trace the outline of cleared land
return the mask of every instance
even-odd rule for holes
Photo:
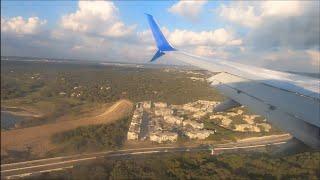
[[[126,116],[131,112],[132,108],[132,103],[127,100],[120,100],[115,103],[104,112],[98,116],[88,117],[77,120],[59,122],[27,128],[5,131],[1,132],[1,155],[5,155],[7,150],[24,150],[28,147],[31,147],[33,153],[39,154],[43,154],[51,150],[56,146],[51,143],[50,139],[53,134],[77,128],[77,127],[98,124],[111,123]]]

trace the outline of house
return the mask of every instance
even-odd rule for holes
[[[199,119],[206,115],[208,113],[203,111],[199,111],[195,113],[191,116],[194,118]]]
[[[192,77],[188,77],[192,80],[195,81],[199,80],[200,81],[205,81],[205,79],[204,78]]]
[[[184,127],[188,125],[189,125],[194,128],[197,129],[203,129],[204,128],[204,124],[203,123],[199,123],[195,121],[188,120],[184,120],[186,121],[183,121],[183,125]]]
[[[161,102],[154,102],[154,107],[157,108],[166,108],[167,107],[167,103]]]
[[[127,136],[127,140],[138,140],[138,134],[134,132],[128,131]]]
[[[244,116],[243,120],[247,122],[249,124],[254,124],[254,119],[261,116],[256,115],[244,115]]]
[[[177,141],[178,135],[177,133],[171,132],[161,132],[160,131],[150,134],[150,141],[159,142],[157,143],[169,142],[173,142]]]
[[[271,125],[266,123],[260,123],[258,124],[259,123],[256,124],[258,128],[259,126],[261,131],[269,132],[271,129]]]
[[[142,106],[143,106],[144,109],[150,109],[151,107],[151,101],[144,101]]]
[[[227,118],[223,118],[221,122],[223,127],[229,127],[232,121],[231,119]]]
[[[211,130],[191,130],[193,131],[188,131],[184,134],[187,136],[191,139],[204,139],[210,136],[210,134],[214,134],[215,132]]]
[[[167,115],[163,117],[165,122],[169,123],[170,124],[174,124],[178,125],[182,124],[183,119],[179,117],[170,115]]]
[[[158,117],[153,117],[149,122],[149,131],[152,132],[156,131],[160,131],[162,130],[161,121],[162,123],[162,118]]]
[[[256,126],[249,124],[237,124],[234,129],[235,131],[246,132],[260,132],[260,128],[259,128]]]
[[[217,119],[221,120],[221,123],[223,127],[227,127],[231,124],[232,120],[225,116],[220,114],[215,114],[217,115],[212,115],[211,114],[210,119]]]
[[[140,125],[138,124],[132,124],[131,122],[131,124],[128,131],[127,135],[127,139],[130,140],[138,140],[139,135],[140,131]]]
[[[200,105],[201,105],[200,109],[203,111],[208,112],[212,112],[214,107],[219,103],[215,101],[213,101],[199,100],[195,102]]]
[[[138,109],[143,108],[143,103],[142,102],[138,102],[137,104],[136,102],[136,107],[137,109],[140,108]]]
[[[192,104],[188,103],[188,104],[183,105],[183,109],[190,112],[195,112],[199,111],[199,108],[194,107]]]
[[[154,112],[156,116],[162,116],[171,115],[173,112],[174,111],[168,108],[157,108]]]

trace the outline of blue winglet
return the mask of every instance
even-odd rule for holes
[[[151,62],[155,61],[157,59],[163,55],[165,54],[165,53],[159,50],[154,54],[154,55],[150,61]]]
[[[155,21],[152,15],[148,14],[146,14],[149,25],[151,29],[152,33],[157,45],[158,49],[158,50],[151,60],[151,62],[156,60],[158,58],[165,54],[164,52],[169,51],[175,51],[176,49],[172,47],[168,41],[166,39],[160,29],[158,25]]]

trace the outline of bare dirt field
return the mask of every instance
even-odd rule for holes
[[[92,125],[97,124],[110,123],[129,115],[133,107],[132,103],[127,100],[120,100],[115,103],[99,115],[88,117],[84,117],[77,120],[61,121],[55,123],[26,128],[12,130],[1,132],[1,155],[5,155],[8,150],[26,150],[27,146],[31,148],[32,152],[40,156],[45,153],[55,148],[55,145],[52,144],[50,139],[53,134],[73,129],[82,126]],[[96,111],[101,111],[100,109]]]

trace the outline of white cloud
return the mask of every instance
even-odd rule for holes
[[[136,55],[145,51],[137,50],[138,48],[144,48],[143,42],[139,42],[135,31],[136,25],[127,25],[119,19],[119,10],[112,1],[79,1],[77,11],[66,15],[62,16],[60,23],[60,28],[52,30],[49,37],[55,40],[64,42],[65,48],[67,50],[75,56],[76,55],[82,57],[88,57],[91,59],[101,59],[124,60],[133,60],[134,56],[127,58],[133,54],[128,55],[128,49],[132,51],[137,51]]]
[[[207,57],[220,58],[227,59],[229,57],[229,53],[227,51],[220,48],[216,48],[209,46],[197,46],[194,48],[189,50],[193,53],[197,55]]]
[[[272,2],[243,2],[238,4],[231,1],[230,5],[221,6],[218,13],[231,22],[250,27],[245,29],[245,37],[239,37],[233,28],[220,28],[197,32],[190,29],[177,29],[169,31],[165,26],[161,28],[164,34],[175,47],[198,55],[214,58],[223,58],[249,64],[265,66],[273,69],[305,71],[319,71],[319,45],[319,11],[316,7],[311,11],[311,5],[297,5],[305,2],[291,2],[291,6],[285,3],[275,6],[271,6]],[[135,26],[126,24],[119,18],[119,10],[112,1],[100,1],[96,2],[86,1],[79,1],[77,10],[62,17],[58,28],[43,32],[41,27],[47,22],[36,17],[28,18],[17,17],[9,19],[1,19],[1,31],[10,32],[16,34],[35,34],[31,36],[22,36],[18,38],[8,33],[1,40],[1,48],[4,54],[26,56],[34,56],[70,58],[140,62],[147,62],[157,50],[150,30],[138,32]],[[194,13],[194,5],[178,10],[178,4],[183,4],[190,1],[176,3],[175,13],[192,19],[198,15],[201,9]],[[164,56],[161,62],[165,62],[166,56]],[[176,63],[169,60],[170,63]],[[291,8],[283,8],[287,6]]]
[[[258,26],[262,23],[267,19],[273,17],[287,17],[298,16],[304,13],[304,11],[307,6],[312,6],[308,2],[304,2],[298,1],[261,1],[259,2],[233,2],[228,5],[222,5],[218,10],[220,16],[232,22],[243,26],[250,27],[254,27]]]
[[[130,35],[134,31],[136,27],[135,25],[127,27],[126,27],[124,23],[120,22],[116,22],[108,28],[107,29],[106,31],[101,34],[112,37],[119,37],[126,36]]]
[[[147,44],[153,44],[151,45],[155,44],[153,36],[149,28],[148,30],[140,31],[142,32],[137,32],[137,37],[140,42]],[[169,35],[170,37],[170,32],[166,27],[162,27],[160,28],[165,37],[168,39]],[[171,44],[171,41],[170,42]]]
[[[95,33],[101,35],[113,37],[121,37],[130,35],[134,30],[136,26],[127,26],[122,22],[120,21],[118,8],[115,6],[113,2],[109,1],[79,1],[78,5],[78,9],[76,12],[63,16],[61,20],[61,24],[62,28],[73,31],[78,32],[91,33]]]
[[[306,50],[306,53],[309,55],[311,63],[313,66],[320,68],[320,51],[318,50]]]
[[[181,30],[177,29],[170,33],[168,37],[169,41],[174,45],[180,46],[197,45],[205,45],[222,46],[235,45],[239,45],[243,44],[241,39],[236,39],[232,33],[222,28],[214,30],[210,31],[206,31],[196,32],[185,30]]]
[[[301,1],[262,1],[261,4],[261,17],[276,16],[298,16],[302,14],[304,10],[303,5]]]
[[[192,20],[196,20],[203,7],[207,2],[208,1],[185,1],[181,0],[169,8],[168,11],[174,14],[180,15],[181,16]]]
[[[319,51],[313,50],[312,49],[306,50],[281,49],[275,52],[273,52],[266,54],[266,62],[265,60],[266,65],[270,68],[275,68],[293,71],[308,72],[315,72],[319,73]],[[268,61],[268,60],[272,60],[273,61]]]
[[[319,63],[320,27],[319,1],[247,1],[245,2],[232,2],[227,5],[221,5],[216,12],[224,19],[232,23],[232,25],[239,25],[246,28],[244,37],[242,37],[243,43],[238,52],[234,53],[230,53],[233,59],[243,59],[245,63],[266,66],[273,69],[275,68],[294,71],[311,71],[315,72],[319,71]]]
[[[232,32],[222,28],[210,31],[205,31],[197,32],[179,29],[176,29],[170,32],[166,27],[162,27],[161,29],[163,33],[170,43],[175,47],[180,49],[187,50],[191,52],[201,56],[226,58],[228,54],[223,48],[234,46],[238,46],[242,44],[242,39],[236,38]],[[153,47],[156,47],[150,30],[145,30],[137,33],[138,39],[145,44],[154,45]]]
[[[256,14],[254,10],[255,10],[253,6],[250,6],[244,7],[240,5],[238,6],[228,6],[222,5],[220,8],[220,16],[232,22],[245,26],[249,27],[253,27],[257,25],[258,24],[260,24],[261,20]]]
[[[46,20],[41,20],[37,17],[31,17],[25,20],[23,17],[19,16],[11,18],[8,19],[4,18],[1,17],[1,32],[3,32],[15,34],[19,35],[34,34],[38,32],[42,26],[46,24]]]
[[[229,52],[228,59],[239,62],[240,63],[263,67],[276,70],[285,71],[309,72],[319,73],[320,63],[319,61],[320,55],[318,50],[311,49],[305,50],[299,50],[288,48],[283,48],[273,51],[258,51],[246,50],[242,53],[240,48],[240,53]]]

